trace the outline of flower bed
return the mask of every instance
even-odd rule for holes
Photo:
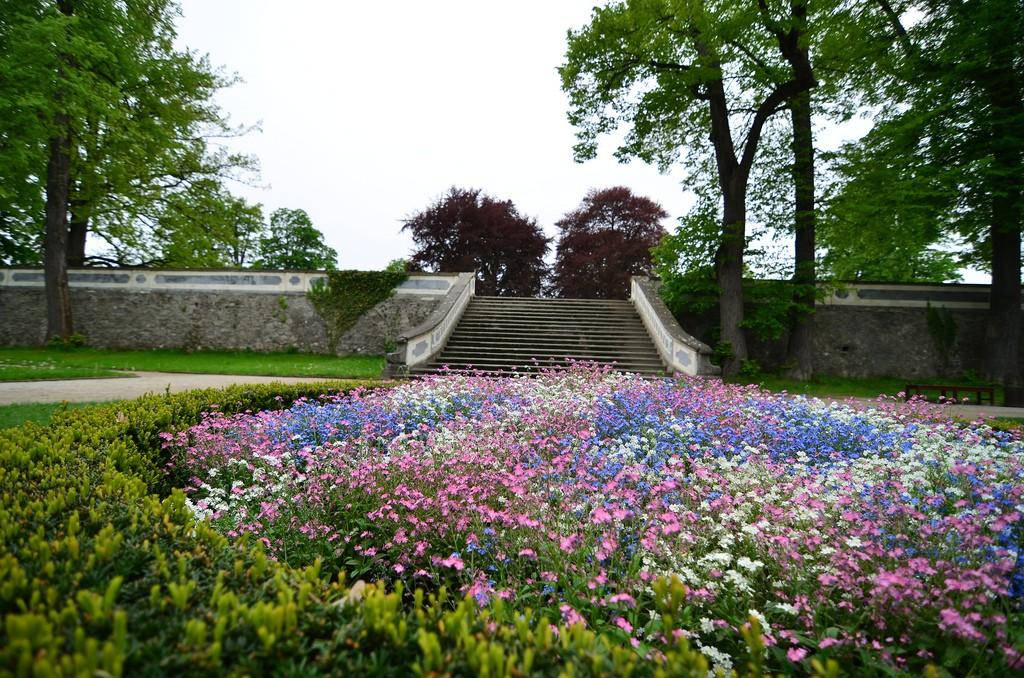
[[[167,439],[175,455],[172,473],[185,487],[191,509],[229,537],[253,535],[282,563],[299,567],[319,560],[350,575],[435,590],[451,586],[482,605],[541,610],[569,625],[583,625],[634,646],[639,655],[655,660],[680,637],[688,638],[713,664],[727,668],[747,661],[751,618],[760,627],[769,669],[810,670],[812,657],[835,658],[852,667],[917,671],[932,663],[956,672],[1022,669],[1021,603],[1024,586],[1024,446],[1018,437],[980,425],[966,427],[943,421],[939,409],[918,405],[865,409],[778,396],[710,381],[653,381],[581,368],[535,379],[435,378],[384,391],[356,392],[324,402],[300,402],[284,411],[208,416],[201,424]]]

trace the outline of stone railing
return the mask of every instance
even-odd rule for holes
[[[957,309],[987,309],[989,305],[990,286],[985,284],[869,283],[822,283],[826,291],[825,297],[818,304],[828,306],[888,307],[923,308],[929,305]]]
[[[694,375],[710,375],[719,373],[721,369],[709,362],[712,352],[711,348],[685,332],[678,323],[658,294],[656,286],[648,277],[634,276],[631,280],[631,300],[641,318],[659,353],[672,372]]]
[[[217,292],[230,291],[287,294],[291,293],[304,294],[320,281],[326,281],[324,271],[308,271],[206,270],[200,269],[174,270],[114,268],[85,268],[68,270],[69,286],[136,291],[206,291]],[[458,274],[413,273],[395,289],[397,295],[444,296],[458,280]],[[0,288],[42,287],[45,283],[42,269],[6,268],[0,270]]]
[[[447,291],[446,297],[424,322],[404,333],[397,340],[398,345],[396,350],[387,356],[387,373],[391,376],[402,376],[408,372],[408,368],[428,361],[441,351],[475,293],[475,272],[457,273],[457,280]]]

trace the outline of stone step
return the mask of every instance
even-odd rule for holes
[[[595,317],[560,315],[550,316],[465,316],[461,318],[459,324],[474,325],[486,325],[491,324],[514,327],[530,327],[539,325],[556,329],[560,326],[579,327],[591,327],[599,329],[638,328],[644,328],[642,321],[635,316],[625,316],[613,318],[599,316]]]
[[[619,306],[632,307],[632,303],[628,300],[622,299],[580,299],[558,298],[515,297],[474,296],[470,303],[471,306],[485,305],[496,306],[606,306],[614,307]]]
[[[474,359],[489,360],[524,360],[543,359],[562,360],[566,359],[581,360],[615,361],[625,363],[639,363],[661,365],[661,358],[648,352],[618,352],[584,351],[570,352],[503,349],[477,349],[470,351],[454,350],[450,351],[446,350],[439,356],[438,361],[459,359],[470,361]]]
[[[597,323],[601,322],[614,323],[622,321],[637,320],[637,313],[580,313],[564,312],[526,313],[506,312],[496,313],[488,312],[466,311],[462,316],[467,320],[493,320],[506,322],[527,321],[539,321],[562,322],[581,321],[589,323]]]
[[[613,337],[598,339],[587,337],[567,337],[560,339],[540,336],[532,338],[486,337],[458,337],[454,335],[447,343],[446,348],[463,347],[499,348],[509,346],[515,346],[543,348],[547,347],[571,349],[590,348],[605,348],[629,350],[641,349],[649,352],[654,346],[648,337],[627,338]]]
[[[634,308],[630,302],[572,302],[565,300],[555,302],[544,300],[522,303],[508,303],[504,301],[481,301],[479,297],[469,303],[467,308],[498,311],[530,311],[563,310],[586,312],[608,312],[627,311]]]
[[[558,328],[536,327],[517,327],[494,325],[492,326],[478,326],[460,327],[455,330],[452,337],[503,337],[544,338],[548,337],[557,338],[617,338],[649,338],[648,333],[642,328],[630,328],[619,330],[595,328],[575,328],[568,326]]]
[[[642,322],[635,315],[607,316],[593,316],[562,314],[540,315],[499,315],[465,314],[461,321],[468,323],[530,324],[541,323],[552,325],[565,324],[577,324],[595,326],[626,326],[635,325],[642,326]]]
[[[567,368],[580,361],[613,366],[616,370],[640,373],[651,376],[665,374],[664,364],[633,305],[628,300],[609,300],[484,297],[473,297],[440,354],[428,364],[415,367],[409,372],[419,375],[440,372],[446,364],[451,373],[523,374],[551,368]]]
[[[435,366],[433,364],[429,367],[415,367],[410,370],[410,377],[422,377],[443,374],[473,376],[480,375],[490,377],[528,377],[536,375],[543,371],[564,371],[571,368],[567,366],[551,366],[539,368],[528,366],[515,366],[500,368],[484,368],[469,366]],[[664,371],[627,370],[623,369],[617,371],[627,372],[639,375],[645,378],[658,378],[666,376]]]
[[[503,362],[495,361],[454,361],[439,360],[424,366],[413,367],[410,372],[419,374],[436,373],[443,371],[446,366],[450,370],[481,371],[494,371],[519,372],[538,371],[544,369],[560,368],[567,369],[576,364],[572,361],[549,361],[523,362],[507,361]],[[665,374],[663,366],[633,365],[617,363],[613,361],[576,361],[596,364],[600,366],[613,366],[619,371],[661,375]]]
[[[449,340],[444,350],[453,349],[457,347],[461,350],[500,350],[505,349],[521,351],[556,351],[572,353],[581,350],[598,350],[614,353],[643,353],[650,354],[657,351],[650,339],[642,338],[633,339],[627,342],[606,340],[591,343],[582,337],[569,339],[555,340],[539,337],[530,339],[514,338],[491,338],[487,340],[455,337]]]

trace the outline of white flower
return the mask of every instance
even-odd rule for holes
[[[713,646],[701,645],[698,640],[699,651],[709,659],[716,669],[720,668],[724,669],[726,673],[732,668],[733,664],[731,657]],[[709,676],[715,676],[716,672],[709,672]]]
[[[774,605],[775,608],[784,613],[792,615],[796,615],[798,612],[797,608],[791,604],[783,602],[776,602]]]
[[[732,556],[729,552],[720,551],[706,554],[701,560],[711,563],[723,566],[728,565],[732,560]]]
[[[748,609],[748,616],[753,617],[759,622],[764,632],[768,632],[770,630],[770,626],[765,617],[760,611],[752,609]]]
[[[714,631],[714,626],[712,622],[709,618],[703,617],[699,620],[700,628],[702,633],[709,634]]]
[[[764,563],[758,560],[752,560],[745,556],[741,556],[737,561],[738,567],[752,573],[763,567]]]
[[[752,590],[748,581],[741,573],[735,570],[728,570],[723,577],[724,580],[733,584],[737,589],[748,592]]]
[[[845,544],[851,548],[859,548],[863,546],[863,542],[857,537],[850,537],[845,540]]]

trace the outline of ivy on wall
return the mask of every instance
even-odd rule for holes
[[[309,299],[326,324],[328,344],[331,352],[336,352],[338,342],[360,317],[376,305],[392,296],[396,287],[408,278],[408,274],[402,271],[370,271],[342,270],[340,271],[328,271],[326,282],[318,281],[307,294]]]

